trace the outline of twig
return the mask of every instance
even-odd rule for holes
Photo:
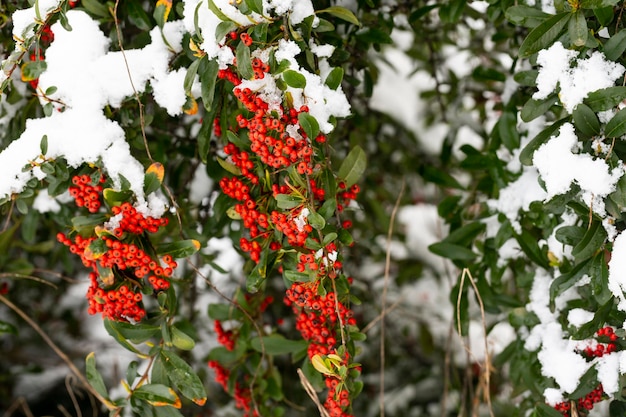
[[[385,328],[386,330],[384,318],[386,314],[386,299],[389,282],[391,258],[391,242],[393,231],[393,227],[395,219],[405,187],[405,181],[403,178],[401,188],[392,211],[389,224],[387,236],[387,243],[384,276],[384,283],[381,298],[381,309],[380,340],[380,365],[381,367],[379,385],[379,399],[380,417],[385,417]]]
[[[118,39],[118,45],[123,58],[135,99],[137,100],[139,108],[140,124],[141,131],[147,156],[150,161],[154,162],[148,146],[145,130],[145,122],[143,105],[134,84],[130,68],[125,52],[122,42],[122,35],[117,14],[119,3],[120,0],[116,0],[112,13]]]
[[[384,318],[383,314],[382,313],[378,315],[365,326],[361,330],[362,333],[368,333],[380,320]],[[399,299],[395,301],[392,305],[385,309],[385,316],[389,314],[392,311],[399,307],[400,303],[402,302],[404,298],[400,297]]]
[[[13,414],[13,412],[21,408],[22,411],[26,417],[34,417],[28,405],[23,397],[18,397],[8,409],[4,412],[3,417],[11,417]]]
[[[33,328],[52,349],[66,364],[88,391],[110,410],[113,410],[110,402],[108,401],[93,388],[85,377],[69,358],[52,340],[33,319],[32,319],[21,309],[5,297],[0,294],[0,302],[6,305],[17,314]]]
[[[66,388],[74,406],[76,412],[76,416],[78,417],[82,417],[82,413],[79,405],[75,395],[73,391],[73,387],[70,384],[74,382],[71,374],[66,376],[65,380],[65,384]]]
[[[253,389],[255,385],[258,374],[262,366],[263,362],[267,357],[263,336],[263,330],[247,311],[233,299],[227,296],[212,283],[198,268],[195,264],[189,260],[186,261],[191,267],[205,282],[220,297],[241,311],[251,323],[257,332],[258,333],[261,351],[261,359],[256,367],[255,372],[250,382],[250,393],[255,411],[260,415],[257,402],[255,398]]]
[[[15,199],[13,199],[11,200],[11,204],[9,207],[9,213],[8,213],[2,229],[0,232],[0,233],[4,233],[9,227],[10,221],[15,203]]]
[[[469,281],[473,288],[479,305],[481,315],[481,319],[484,335],[484,340],[483,338],[485,353],[485,358],[483,368],[483,373],[486,387],[485,396],[489,411],[491,417],[494,417],[489,388],[490,386],[490,375],[492,370],[487,337],[487,329],[484,305],[480,293],[472,276],[468,268],[464,268],[462,272],[460,285],[459,286],[459,295],[457,301],[457,323],[459,336],[461,336],[459,305],[464,282],[466,276],[468,277]],[[471,352],[467,347],[462,338],[463,347],[464,347],[468,353],[473,356]]]
[[[55,289],[59,288],[54,284],[43,279],[35,276],[17,273],[0,273],[0,278],[3,278],[7,279],[11,278],[20,279],[26,279],[35,281],[49,286]]]
[[[319,399],[315,390],[304,374],[301,369],[298,368],[297,370],[298,376],[299,374],[300,381],[306,392],[314,403],[315,403],[321,416],[324,417],[331,417],[327,411],[321,403]]]

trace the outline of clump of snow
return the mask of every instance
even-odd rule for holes
[[[568,317],[567,319],[568,323],[576,327],[580,327],[586,323],[592,320],[594,316],[594,313],[588,311],[581,308],[574,308],[568,312]]]
[[[616,80],[622,76],[625,70],[623,66],[615,62],[606,60],[603,53],[596,51],[588,58],[577,60],[578,52],[570,50],[566,50],[560,42],[556,42],[549,48],[539,52],[537,62],[540,67],[537,82],[538,91],[532,97],[536,99],[545,99],[556,89],[558,84],[560,88],[559,97],[566,110],[571,113],[577,105],[583,101],[590,92],[613,86]]]
[[[534,153],[533,163],[545,184],[548,199],[560,194],[566,193],[574,182],[580,186],[583,200],[597,213],[601,215],[605,215],[603,198],[614,191],[616,183],[624,173],[622,168],[611,169],[604,159],[598,158],[594,159],[591,155],[585,153],[577,154],[573,152],[579,148],[578,138],[575,133],[574,126],[566,122],[559,130],[558,135],[551,138]]]
[[[538,180],[539,174],[535,168],[529,167],[524,170],[519,178],[502,189],[498,199],[492,199],[487,202],[490,208],[504,214],[511,223],[516,232],[521,232],[521,227],[519,223],[518,216],[519,210],[528,210],[532,202],[546,200],[548,197],[547,193],[541,187]]]
[[[41,213],[51,212],[55,213],[60,212],[61,206],[57,200],[53,197],[49,195],[47,189],[41,189],[37,195],[33,203],[33,209]]]
[[[39,143],[45,134],[48,138],[48,151],[46,157],[50,159],[65,158],[70,166],[77,167],[85,163],[94,163],[101,160],[116,187],[120,186],[120,174],[130,181],[132,190],[142,202],[144,170],[141,164],[132,156],[122,128],[116,123],[106,118],[102,110],[106,105],[119,106],[123,99],[134,94],[122,52],[107,52],[109,40],[99,28],[98,23],[82,11],[72,10],[66,14],[73,31],[66,31],[58,22],[51,27],[56,37],[46,52],[47,69],[40,77],[39,84],[43,90],[54,85],[58,90],[50,97],[65,104],[63,111],[55,111],[47,118],[27,120],[25,132],[0,153],[0,198],[23,191],[26,182],[37,173],[32,171],[22,172],[22,168],[39,156]],[[172,49],[179,49],[182,36],[182,24],[171,22],[165,32],[172,36],[166,43],[158,27],[151,31],[152,43],[141,49],[127,50],[125,54],[135,89],[139,92],[144,91],[147,81],[152,83],[155,99],[161,105],[172,115],[180,114],[186,99],[183,86],[184,70],[169,72],[168,62],[172,55]],[[149,205],[153,213],[162,212],[162,205],[153,201]]]
[[[37,21],[45,21],[48,14],[59,6],[61,0],[39,0],[31,7],[26,9],[16,10],[12,15],[13,30],[12,31],[14,39],[23,39],[34,36],[34,28],[33,24]]]
[[[618,255],[626,253],[626,233],[622,232],[614,239],[612,252],[614,254],[608,264],[609,271],[608,282],[608,288],[619,301],[618,308],[623,311],[626,311],[626,299],[624,292],[626,289],[626,257]]]

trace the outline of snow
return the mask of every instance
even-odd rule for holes
[[[37,174],[32,171],[21,172],[24,166],[38,158],[40,141],[45,134],[48,138],[48,151],[46,157],[50,159],[65,158],[71,167],[77,167],[85,163],[95,163],[100,159],[116,187],[120,186],[120,174],[129,180],[132,189],[142,204],[144,170],[141,164],[132,156],[122,128],[116,123],[106,118],[103,112],[105,106],[119,106],[125,98],[133,95],[133,87],[130,82],[125,60],[121,52],[107,52],[109,40],[100,30],[97,22],[82,11],[72,10],[67,13],[68,20],[73,30],[68,32],[58,22],[51,27],[56,37],[46,52],[47,69],[40,77],[40,86],[44,90],[53,85],[58,90],[50,97],[65,104],[64,110],[57,104],[58,111],[45,118],[27,120],[25,132],[0,153],[0,175],[4,179],[0,184],[0,198],[21,192],[29,179]],[[155,100],[172,115],[181,114],[186,99],[183,86],[184,70],[169,72],[168,62],[172,55],[172,50],[180,50],[182,37],[182,22],[166,24],[164,32],[172,36],[166,43],[157,27],[151,31],[151,43],[142,49],[127,50],[125,54],[135,89],[139,92],[144,92],[147,81],[152,83]],[[163,211],[163,203],[158,202],[152,197],[147,209],[155,215]]]
[[[13,28],[12,32],[15,40],[22,40],[35,35],[33,24],[37,21],[44,21],[49,13],[60,5],[61,0],[39,0],[31,7],[26,9],[16,10],[13,14],[11,19],[13,24]]]
[[[626,296],[623,294],[626,289],[626,256],[612,256],[608,264],[609,273],[608,280],[608,288],[619,301],[618,308],[623,311],[626,311]],[[622,232],[614,239],[612,252],[615,254],[622,254],[626,253],[626,233]],[[626,323],[624,323],[624,327],[626,328]]]
[[[580,327],[586,323],[592,320],[594,316],[594,313],[588,311],[581,308],[574,308],[568,312],[567,321],[572,325],[576,327]]]
[[[53,197],[49,195],[47,189],[41,189],[37,195],[33,203],[33,208],[41,213],[51,212],[56,213],[60,211],[61,207],[58,201]]]
[[[539,174],[535,168],[529,167],[524,170],[519,178],[502,189],[498,199],[492,199],[487,202],[490,208],[498,211],[504,214],[511,223],[515,231],[519,233],[522,230],[518,220],[518,214],[520,210],[528,210],[532,202],[546,200],[548,196],[539,183]]]
[[[579,53],[575,51],[565,49],[559,41],[549,48],[539,52],[537,62],[540,67],[537,82],[538,91],[532,97],[536,99],[544,99],[557,89],[557,83],[560,88],[559,97],[567,112],[572,113],[576,106],[591,92],[613,86],[618,79],[622,76],[625,70],[623,66],[612,61],[607,61],[602,53],[596,51],[588,58],[575,60]]]
[[[611,169],[603,159],[599,158],[594,159],[591,155],[584,153],[573,153],[580,148],[573,124],[565,123],[559,130],[558,135],[550,138],[548,142],[543,144],[534,154],[533,163],[537,169],[545,185],[547,194],[544,199],[548,200],[557,195],[566,193],[574,182],[580,186],[583,199],[595,212],[602,216],[605,215],[603,198],[615,190],[615,185],[624,172],[622,168]]]

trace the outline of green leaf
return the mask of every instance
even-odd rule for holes
[[[242,78],[247,79],[252,79],[254,76],[254,72],[252,68],[250,52],[250,48],[240,41],[236,49],[237,69]],[[216,63],[214,65],[218,65],[216,61],[211,61]]]
[[[622,30],[616,33],[607,40],[603,47],[604,55],[605,53],[606,58],[612,61],[616,61],[621,58],[623,54],[626,49],[626,29],[622,29]]]
[[[519,147],[520,141],[519,132],[517,126],[517,117],[516,112],[510,111],[503,112],[496,125],[497,132],[502,142],[508,150],[512,150]],[[524,117],[522,114],[522,118],[524,121]]]
[[[242,318],[243,314],[240,309],[232,305],[228,304],[210,304],[208,308],[208,313],[209,317],[215,320],[223,321],[228,320],[238,320]]]
[[[551,17],[543,22],[531,31],[521,45],[518,53],[521,58],[526,58],[535,53],[552,45],[561,34],[572,15],[570,12],[564,12]]]
[[[307,217],[308,222],[313,228],[317,230],[321,230],[325,227],[326,223],[326,222],[323,216],[316,212],[311,212]]]
[[[314,140],[318,136],[319,132],[319,125],[316,119],[308,113],[304,112],[298,113],[298,120],[301,127],[304,131],[309,139]]]
[[[547,257],[540,248],[538,244],[538,240],[527,230],[522,230],[522,234],[516,234],[515,236],[521,248],[524,252],[532,261],[546,269],[550,269],[549,264]]]
[[[40,150],[42,155],[46,155],[48,148],[48,139],[47,135],[43,135],[43,136],[40,142]]]
[[[567,117],[555,122],[543,130],[532,139],[523,149],[520,154],[519,159],[522,164],[526,166],[532,166],[534,153],[538,148],[549,140],[554,134],[564,123],[568,121]]]
[[[164,168],[161,163],[155,162],[147,169],[144,179],[144,193],[147,195],[152,193],[159,189],[162,183],[164,174]]]
[[[325,83],[331,90],[336,90],[341,84],[343,77],[344,73],[343,68],[339,67],[334,67],[330,72],[326,78]]]
[[[590,263],[588,260],[577,265],[570,271],[559,276],[551,283],[550,290],[550,299],[552,302],[555,298],[566,290],[573,286],[589,271]]]
[[[157,0],[155,8],[153,12],[153,17],[160,28],[162,28],[167,21],[172,7],[172,0]]]
[[[579,7],[585,9],[595,9],[607,7],[612,7],[616,5],[621,0],[579,0]]]
[[[304,88],[306,85],[306,79],[304,75],[299,72],[292,70],[287,70],[282,73],[283,79],[287,85],[293,88]]]
[[[572,400],[576,400],[584,397],[598,386],[597,371],[595,367],[591,366],[589,370],[581,377],[577,387],[569,396]]]
[[[580,327],[573,335],[573,337],[580,340],[583,339],[588,339],[592,337],[607,321],[609,317],[614,310],[615,306],[612,298],[610,298],[605,304],[596,309],[593,319]]]
[[[0,320],[0,335],[3,334],[10,334],[17,335],[18,331],[17,327],[12,324],[2,320]]]
[[[231,19],[226,16],[219,8],[214,2],[213,0],[208,0],[208,6],[209,8],[220,20],[225,21],[230,21]]]
[[[563,417],[563,414],[558,411],[554,408],[544,403],[539,403],[535,408],[535,412],[533,415],[536,417]]]
[[[607,233],[600,221],[594,221],[589,229],[588,229],[583,238],[572,250],[572,254],[578,261],[590,258],[605,242],[607,237]]]
[[[269,355],[279,355],[298,352],[307,349],[308,343],[304,340],[289,340],[278,334],[273,334],[262,338],[256,337],[250,340],[250,344],[253,349],[259,352],[263,352],[263,348],[265,349],[265,353]]]
[[[617,112],[613,117],[607,124],[605,128],[605,136],[609,138],[618,137],[622,136],[626,134],[626,107]]]
[[[153,25],[149,17],[142,7],[142,3],[140,2],[130,1],[125,3],[128,14],[128,18],[130,22],[138,28],[144,31],[149,31],[152,29]]]
[[[601,25],[606,27],[610,25],[613,20],[614,14],[614,12],[613,7],[606,7],[602,8],[594,9],[593,12],[597,19],[600,24]]]
[[[472,72],[472,77],[476,80],[485,82],[486,81],[492,81],[505,82],[506,78],[505,74],[498,70],[481,65],[478,65]]]
[[[191,97],[191,90],[201,62],[202,62],[202,59],[196,59],[191,63],[187,69],[184,80],[184,89],[187,95]]]
[[[582,10],[579,10],[574,13],[572,17],[568,23],[568,33],[571,41],[573,45],[577,47],[581,47],[585,45],[587,41],[588,35],[587,21]]]
[[[599,112],[609,110],[613,108],[626,99],[626,87],[622,86],[615,86],[602,89],[589,93],[587,97],[584,101],[594,112]]]
[[[310,276],[308,273],[304,272],[298,272],[293,270],[285,269],[283,271],[283,276],[287,281],[292,282],[309,282],[310,280]]]
[[[515,5],[517,6],[512,6],[506,9],[505,14],[505,18],[515,25],[530,28],[534,28],[551,16],[534,7],[523,5]]]
[[[200,242],[194,239],[189,239],[185,240],[159,244],[156,247],[156,251],[159,256],[162,256],[168,254],[175,258],[185,258],[192,255],[198,251],[201,246]]]
[[[120,206],[122,203],[127,202],[134,196],[133,192],[129,190],[117,191],[111,188],[107,188],[103,190],[103,196],[105,201],[109,207]]]
[[[172,405],[180,407],[180,400],[177,394],[170,388],[161,384],[149,383],[151,384],[145,384],[132,391],[132,397],[136,399],[145,401],[154,406]]]
[[[456,244],[444,242],[439,242],[437,243],[431,244],[428,248],[431,252],[442,257],[453,260],[460,261],[470,261],[476,258],[476,253],[466,247]]]
[[[546,98],[541,100],[530,99],[526,102],[521,111],[520,115],[522,120],[526,122],[529,122],[540,116],[544,115],[553,105],[557,103],[558,99],[557,94],[552,94]]]
[[[234,164],[223,159],[219,157],[214,158],[222,168],[228,172],[236,176],[237,176],[241,175],[241,171],[239,167],[238,167]]]
[[[357,145],[351,150],[342,163],[337,174],[338,178],[345,183],[346,187],[350,187],[356,183],[365,171],[367,163],[367,158],[365,152],[361,147]]]
[[[332,15],[338,18],[353,24],[359,26],[361,25],[357,17],[353,13],[353,12],[343,7],[337,6],[332,6],[325,9],[320,10],[316,11],[316,14],[323,13],[327,13]]]
[[[170,328],[171,332],[171,336],[173,345],[177,348],[183,350],[192,350],[195,345],[195,340],[187,334],[181,330],[174,326]]]
[[[276,199],[278,208],[282,210],[288,210],[302,205],[304,202],[303,198],[299,196],[295,196],[287,194],[279,194],[274,198]]]
[[[111,18],[111,15],[107,6],[99,1],[97,0],[81,0],[80,5],[89,13],[98,17],[107,18]]]
[[[211,111],[215,93],[215,88],[219,66],[216,60],[212,60],[202,59],[199,70],[199,77],[201,84],[201,95],[205,109]],[[252,72],[249,58],[249,49],[248,51],[248,63]],[[241,73],[243,67],[237,66]],[[245,66],[245,61],[241,61],[243,66]],[[238,56],[238,63],[240,62]]]
[[[563,226],[556,230],[555,234],[555,238],[560,242],[567,245],[574,246],[580,242],[584,236],[586,229],[582,227],[578,226]]]
[[[173,352],[163,350],[161,353],[164,367],[172,384],[187,398],[199,405],[204,405],[207,396],[203,383],[188,363]]]
[[[455,23],[459,21],[467,3],[467,0],[448,0],[448,2],[442,5],[439,10],[439,15],[442,20],[447,23]]]
[[[451,175],[443,170],[443,169],[428,165],[426,165],[420,173],[425,181],[431,182],[448,188],[461,189],[465,188]]]
[[[592,137],[600,133],[600,123],[598,118],[596,114],[593,110],[583,103],[579,103],[576,107],[572,113],[574,126],[584,135],[587,137]]]
[[[245,0],[245,2],[249,9],[254,12],[258,14],[263,14],[263,7],[262,0]]]
[[[486,229],[486,225],[479,221],[469,223],[451,232],[443,241],[443,242],[467,246],[471,245],[475,238],[480,234]]]
[[[319,33],[327,32],[331,32],[335,30],[335,26],[332,23],[325,19],[321,18],[319,18],[319,22],[317,26],[313,29],[314,32]]]
[[[608,287],[608,277],[609,273],[608,268],[608,264],[605,258],[605,253],[600,251],[593,259],[591,266],[590,275],[592,280],[591,285],[594,295],[598,303],[602,305],[606,304],[612,298],[612,293]]]
[[[135,324],[131,324],[131,323],[114,321],[109,319],[105,319],[105,326],[108,321],[108,326],[125,339],[136,344],[142,343],[152,338],[160,331],[160,327],[148,324],[139,323]]]
[[[23,63],[21,67],[22,81],[31,81],[39,78],[40,75],[46,70],[47,66],[46,61],[30,61]]]
[[[74,229],[79,233],[89,232],[93,232],[93,228],[97,225],[101,225],[103,223],[108,220],[106,215],[100,214],[95,215],[77,216],[72,218],[71,222]]]
[[[86,376],[89,383],[94,389],[99,394],[106,399],[108,399],[108,391],[101,375],[96,367],[95,354],[96,353],[92,352],[87,355],[86,360]]]

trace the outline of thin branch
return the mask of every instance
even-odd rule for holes
[[[490,417],[494,417],[489,387],[490,387],[490,376],[492,368],[487,337],[487,329],[484,305],[478,288],[468,268],[464,268],[461,277],[461,282],[459,286],[459,296],[457,302],[457,321],[459,336],[461,336],[460,327],[460,315],[458,307],[460,302],[460,297],[462,292],[465,276],[467,276],[471,285],[474,290],[479,305],[484,336],[483,340],[484,344],[485,354],[484,364],[482,369],[486,387],[485,392],[485,398],[489,409]],[[471,355],[471,351],[467,347],[462,338],[463,347],[469,352],[467,353]]]
[[[134,84],[129,64],[125,52],[122,42],[122,34],[117,15],[117,12],[120,0],[116,0],[112,13],[118,39],[118,44],[123,58],[135,99],[136,99],[139,107],[140,127],[145,148],[148,159],[152,162],[154,162],[149,149],[145,129],[144,106]]]
[[[301,369],[297,369],[298,376],[299,374],[300,381],[306,392],[314,403],[315,403],[321,416],[324,417],[330,417],[328,412],[321,403],[314,388],[308,380],[304,374]]]
[[[74,364],[70,359],[52,340],[34,320],[30,317],[21,309],[5,297],[0,294],[0,302],[6,305],[17,314],[33,328],[52,349],[66,364],[72,372],[80,381],[88,391],[110,410],[113,410],[111,403],[107,400],[94,389],[79,369]]]
[[[380,368],[381,366],[379,385],[379,399],[380,417],[385,417],[385,331],[386,327],[384,318],[386,314],[386,300],[390,274],[391,254],[391,242],[393,231],[393,227],[395,219],[405,187],[405,181],[403,179],[400,191],[397,198],[391,214],[387,237],[386,260],[385,259],[384,280],[383,291],[381,297],[381,305],[380,343]]]
[[[250,314],[244,308],[231,298],[227,296],[212,283],[209,278],[204,275],[198,268],[198,267],[187,258],[187,262],[196,273],[200,277],[204,280],[206,284],[210,286],[212,290],[216,292],[217,295],[241,311],[251,323],[257,332],[258,333],[261,351],[261,359],[256,367],[255,372],[250,382],[250,393],[255,411],[260,415],[257,402],[254,395],[254,388],[259,371],[262,367],[263,361],[267,360],[267,356],[263,336],[263,330]]]

